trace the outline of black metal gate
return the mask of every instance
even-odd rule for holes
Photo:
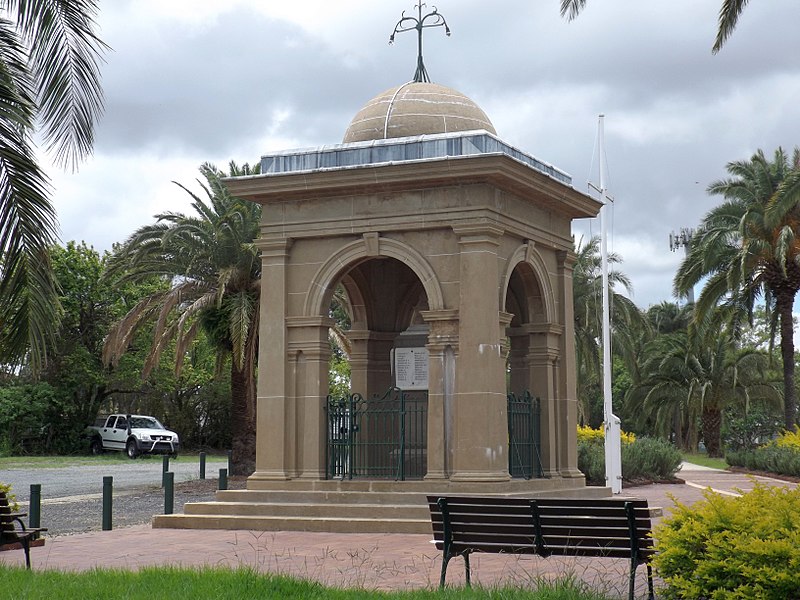
[[[427,392],[405,392],[397,388],[390,388],[383,396],[366,399],[358,392],[342,398],[326,397],[327,428],[326,459],[326,476],[330,479],[391,479],[395,480],[422,479],[426,472],[427,452]]]
[[[512,393],[507,394],[508,402],[509,464],[509,472],[512,478],[519,478],[530,479],[534,477],[542,477],[540,426],[541,414],[540,398],[532,398],[528,390],[518,397]]]

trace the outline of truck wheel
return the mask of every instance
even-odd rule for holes
[[[95,438],[91,441],[90,446],[90,453],[95,456],[100,455],[104,452],[101,440]]]
[[[139,454],[136,442],[132,439],[129,439],[126,445],[126,450],[127,456],[131,459],[135,459]]]

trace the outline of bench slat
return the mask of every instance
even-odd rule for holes
[[[617,528],[600,528],[584,529],[562,528],[543,528],[542,532],[545,544],[558,543],[553,540],[563,539],[568,540],[592,539],[609,540],[625,540],[627,547],[630,547],[630,537],[628,531]],[[510,535],[534,539],[536,535],[535,527],[521,527],[503,524],[489,524],[481,522],[481,523],[452,524],[453,537],[468,537],[474,535]],[[649,535],[650,531],[641,530],[643,535],[639,536],[639,546],[650,545],[653,541]],[[442,524],[432,527],[435,539],[443,539],[444,529]]]

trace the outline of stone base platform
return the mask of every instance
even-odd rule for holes
[[[232,529],[274,531],[307,531],[353,533],[431,533],[430,516],[426,495],[475,495],[588,497],[593,498],[610,496],[610,488],[583,486],[583,480],[552,479],[514,480],[493,483],[436,481],[295,480],[285,481],[250,479],[246,490],[217,491],[216,501],[185,504],[183,515],[160,515],[153,518],[153,528],[202,529]]]

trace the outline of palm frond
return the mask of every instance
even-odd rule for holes
[[[561,0],[560,12],[562,17],[566,16],[570,22],[571,21],[576,18],[585,7],[586,3],[586,0]]]
[[[49,268],[48,249],[56,240],[56,216],[48,196],[50,191],[48,181],[35,159],[30,138],[34,109],[30,83],[25,69],[23,48],[7,19],[0,22],[0,148],[0,283],[0,349],[4,362],[17,363],[28,354],[32,368],[37,371],[45,360],[47,349],[52,345],[58,306],[56,286]]]
[[[22,37],[30,47],[29,70],[37,91],[38,117],[42,125],[47,149],[54,152],[57,162],[74,169],[79,161],[92,152],[95,123],[103,111],[103,94],[100,82],[99,65],[108,46],[97,37],[95,19],[98,9],[96,0],[8,0],[5,4],[8,11],[16,14],[16,22]]]
[[[749,0],[724,0],[719,13],[718,28],[717,36],[711,53],[717,54],[721,48],[731,35],[737,24],[740,16],[747,4]]]

